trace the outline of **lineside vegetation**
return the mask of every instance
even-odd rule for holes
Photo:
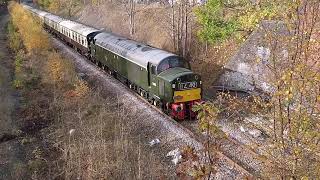
[[[31,179],[96,179],[110,177],[117,179],[129,179],[133,177],[137,179],[147,179],[164,177],[173,177],[174,173],[160,163],[156,163],[157,157],[153,152],[149,152],[139,136],[136,128],[132,121],[138,118],[147,118],[141,117],[141,112],[132,111],[129,107],[123,107],[119,99],[112,97],[107,98],[100,96],[100,89],[93,91],[86,82],[79,78],[72,63],[67,59],[62,57],[51,45],[49,37],[43,30],[39,22],[35,19],[18,4],[13,2],[9,6],[11,21],[8,27],[10,46],[15,53],[15,77],[14,84],[21,94],[21,102],[22,106],[18,113],[21,130],[26,135],[21,140],[21,144],[28,149],[26,167],[14,167],[17,171],[15,179],[20,179],[19,174],[24,169],[29,169]]]
[[[320,33],[320,2],[317,0],[303,1],[261,1],[261,14],[251,18],[256,19],[272,16],[279,17],[282,21],[277,23],[285,24],[286,29],[286,33],[276,33],[277,29],[268,33],[263,37],[267,47],[270,49],[270,58],[267,63],[266,67],[269,71],[267,83],[271,86],[272,90],[268,94],[268,99],[253,96],[246,99],[241,99],[225,94],[221,94],[213,104],[201,105],[197,109],[202,117],[214,117],[207,123],[200,122],[200,128],[209,128],[208,124],[215,124],[216,118],[226,118],[231,121],[237,122],[242,121],[249,117],[260,118],[259,122],[268,124],[261,127],[268,137],[267,144],[263,145],[261,154],[267,160],[263,161],[265,168],[261,175],[269,179],[316,179],[320,177],[320,108],[320,58],[319,54],[320,46],[319,41]],[[220,1],[211,0],[209,6],[214,9],[219,5]],[[210,24],[216,21],[204,21],[204,28],[213,30]],[[203,35],[203,39],[216,39],[215,35],[212,36],[205,31]],[[248,28],[253,26],[254,22],[249,21]],[[257,63],[261,63],[261,59],[257,59]],[[209,110],[207,106],[212,106]],[[263,5],[268,5],[264,8],[263,9]]]

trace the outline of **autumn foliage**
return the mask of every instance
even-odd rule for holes
[[[266,65],[266,67],[271,73],[264,75],[268,77],[266,82],[272,87],[271,91],[267,93],[268,98],[255,97],[251,97],[247,99],[234,97],[228,94],[218,97],[214,106],[209,108],[212,112],[207,109],[210,104],[199,106],[200,112],[207,112],[206,117],[212,115],[216,118],[220,116],[230,119],[231,116],[238,121],[242,121],[250,116],[260,118],[259,122],[268,124],[265,126],[261,127],[268,136],[268,140],[260,146],[265,148],[261,154],[268,158],[261,174],[268,179],[318,179],[320,176],[320,135],[319,131],[320,127],[320,67],[320,58],[319,54],[320,46],[319,42],[320,34],[320,2],[316,0],[280,1],[267,1],[274,4],[274,8],[269,15],[276,13],[285,25],[287,33],[281,35],[274,32],[267,33],[263,38],[271,54]],[[253,13],[251,17],[259,19],[264,16],[258,16]],[[200,127],[209,128],[200,120]],[[259,12],[265,13],[260,3]],[[217,109],[223,113],[216,117]],[[268,19],[268,13],[266,13],[264,19]],[[280,6],[286,8],[278,11]],[[246,21],[252,18],[245,18]],[[213,0],[210,2],[217,2]]]
[[[10,28],[12,29],[10,33],[12,37],[10,41],[12,45],[13,49],[17,51],[22,48],[27,52],[31,60],[25,63],[34,68],[35,64],[42,66],[40,73],[42,73],[42,81],[45,83],[52,84],[54,91],[66,89],[69,90],[69,89],[65,87],[73,87],[76,92],[79,88],[79,83],[82,88],[80,88],[81,93],[79,94],[84,95],[85,89],[89,89],[86,84],[77,78],[73,65],[68,61],[61,57],[61,55],[53,50],[53,49],[50,45],[48,35],[43,29],[39,19],[28,12],[20,5],[16,3],[10,3],[9,9],[11,16],[11,24]],[[17,44],[22,41],[22,46]]]
[[[11,13],[11,20],[13,24],[17,29],[20,35],[22,40],[25,47],[28,52],[44,50],[48,50],[49,48],[49,43],[47,35],[43,32],[41,25],[35,21],[33,19],[30,13],[26,12],[20,5],[14,3],[13,5],[12,3],[9,9]]]

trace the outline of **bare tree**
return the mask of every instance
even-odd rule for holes
[[[130,36],[133,37],[135,33],[135,18],[138,11],[137,8],[137,4],[136,0],[122,0],[124,1],[120,1],[120,5],[125,8],[124,9],[124,10],[128,17],[129,27]]]
[[[188,57],[189,55],[192,38],[193,38],[192,33],[192,29],[194,22],[194,17],[192,12],[194,7],[198,4],[193,1],[185,0],[178,1],[172,0],[169,1],[170,7],[169,15],[167,18],[169,19],[164,26],[171,38],[173,43],[174,51],[178,53],[180,55],[184,57]]]

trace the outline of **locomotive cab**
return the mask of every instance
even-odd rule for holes
[[[200,75],[193,73],[190,69],[189,63],[185,61],[181,58],[177,56],[173,56],[165,59],[154,69],[152,71],[153,73],[157,72],[156,79],[151,77],[151,81],[158,81],[159,91],[158,93],[163,102],[161,102],[165,105],[164,107],[171,115],[174,119],[182,120],[188,118],[193,118],[197,115],[192,111],[192,106],[201,101],[201,80]]]

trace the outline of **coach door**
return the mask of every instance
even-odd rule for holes
[[[148,85],[150,88],[151,84],[151,64],[149,61],[147,66],[148,70]]]
[[[155,94],[159,93],[158,92],[157,82],[156,75],[156,66],[152,64],[149,61],[148,66],[148,81],[149,89],[151,89],[150,91]]]

